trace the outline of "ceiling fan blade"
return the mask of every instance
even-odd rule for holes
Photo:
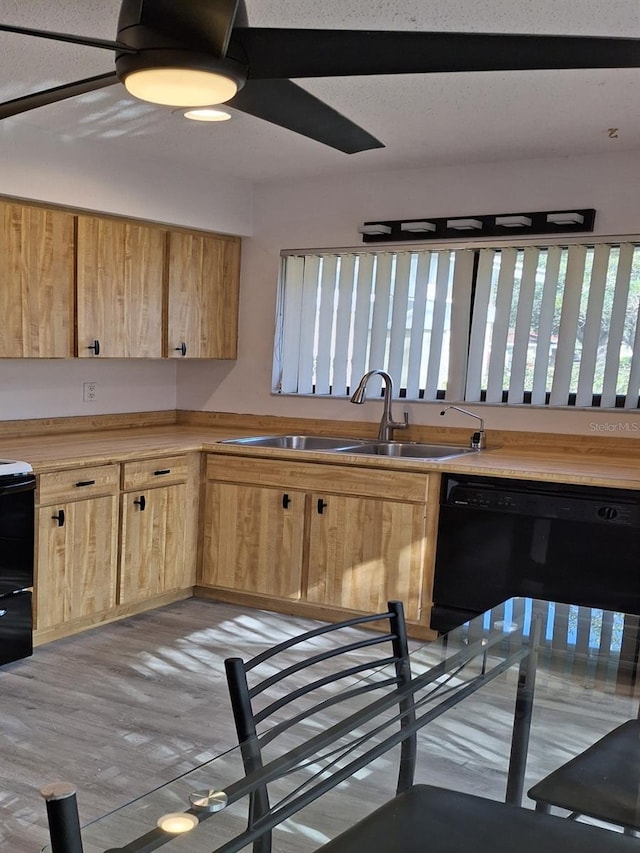
[[[611,68],[640,67],[640,39],[598,37],[391,31],[318,30],[268,28],[235,28],[227,55],[249,64],[249,79],[369,75],[445,72],[508,70]]]
[[[305,90],[288,80],[250,80],[226,105],[300,134],[348,154],[385,146],[380,141]]]
[[[30,94],[0,104],[0,120],[34,109],[109,86],[119,82],[115,72],[88,78]]]
[[[15,26],[0,24],[0,31],[8,32],[82,45],[112,50],[120,52],[135,52],[134,50],[118,42],[114,41],[91,38],[69,34],[25,28]]]

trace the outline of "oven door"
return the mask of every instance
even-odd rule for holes
[[[13,594],[0,597],[0,665],[16,661],[29,656],[33,653],[32,628],[32,594],[28,591],[21,591]]]
[[[31,587],[33,583],[34,567],[34,500],[35,478],[32,474],[12,477],[0,477],[0,595]]]

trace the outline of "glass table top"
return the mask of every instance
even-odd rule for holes
[[[517,597],[501,605],[434,641],[411,643],[412,684],[410,690],[416,707],[418,738],[417,782],[424,782],[532,806],[525,793],[531,785],[620,723],[637,715],[638,616]],[[347,709],[352,719],[338,739],[306,755],[299,747],[339,723],[345,712],[326,708],[321,719],[303,719],[292,737],[290,752],[264,756],[273,810],[282,809],[274,835],[274,849],[299,853],[314,850],[395,794],[399,748],[383,748],[387,738],[397,731],[397,699],[379,703],[371,719],[366,709],[373,700],[360,698]],[[140,853],[163,848],[169,853],[209,853],[242,849],[247,844],[233,840],[246,829],[248,796],[259,780],[245,778],[239,747],[232,747],[197,767],[82,828],[84,853]],[[348,764],[355,768],[340,785],[285,821],[287,810],[305,788]],[[535,680],[530,721],[524,734],[514,722],[514,706],[527,679],[529,688]],[[157,827],[163,815],[191,815],[195,828],[183,834],[173,834]],[[491,773],[479,773],[475,757],[481,755],[483,768],[490,758]],[[514,763],[514,737],[521,755]]]

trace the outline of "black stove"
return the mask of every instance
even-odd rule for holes
[[[34,497],[36,481],[31,466],[27,462],[1,459],[0,464],[0,665],[12,662],[31,655],[33,650],[32,633],[33,628],[31,588],[34,580]]]

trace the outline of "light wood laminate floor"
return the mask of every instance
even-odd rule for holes
[[[247,656],[316,624],[309,620],[200,600],[191,599],[37,648],[32,658],[0,668],[0,850],[15,853],[36,853],[48,840],[45,806],[37,791],[46,782],[66,780],[76,785],[82,823],[93,819],[210,758],[235,741],[223,667],[224,658],[231,655]],[[464,704],[430,727],[419,771],[420,780],[503,799],[508,742],[505,738],[513,712],[513,698],[498,703],[479,694],[476,701]],[[580,720],[579,737],[575,736],[564,706],[561,731],[551,702],[543,711],[536,728],[542,747],[527,768],[531,783],[633,712],[631,701],[618,703],[613,711],[607,695],[599,696],[585,684],[586,706],[581,695],[558,697],[564,705],[569,697]]]

